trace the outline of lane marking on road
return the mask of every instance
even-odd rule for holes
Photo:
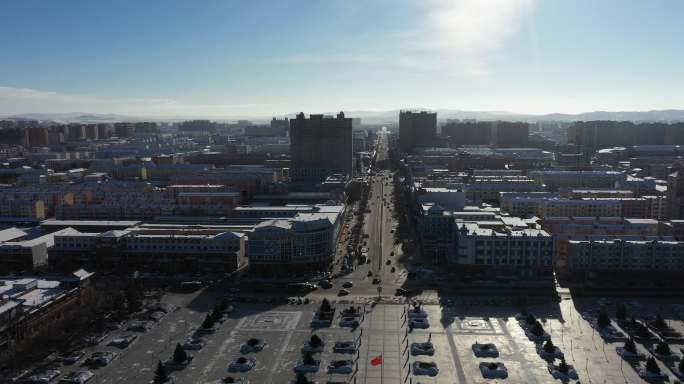
[[[266,383],[272,383],[273,375],[277,372],[281,362],[283,356],[287,350],[289,346],[293,334],[294,334],[293,330],[286,330],[287,334],[284,341],[279,353],[276,358],[274,364],[267,377]]]

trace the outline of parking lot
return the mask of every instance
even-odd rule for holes
[[[287,383],[295,378],[294,368],[302,358],[301,348],[315,333],[325,342],[324,352],[312,354],[320,363],[319,371],[306,376],[319,382],[360,383],[483,383],[487,382],[534,383],[556,382],[547,369],[547,363],[538,353],[536,344],[528,338],[516,316],[519,312],[511,306],[480,305],[477,298],[453,299],[451,305],[425,304],[421,308],[427,315],[427,328],[409,328],[406,312],[411,307],[407,304],[393,303],[371,305],[368,298],[359,298],[358,303],[336,304],[336,316],[330,327],[313,330],[309,324],[320,303],[320,297],[309,304],[234,303],[236,309],[217,325],[214,333],[201,336],[205,346],[200,351],[188,351],[194,358],[187,368],[171,372],[177,383],[214,383],[227,376],[247,378],[250,383]],[[222,294],[204,292],[192,294],[166,294],[163,301],[176,307],[147,332],[134,332],[124,329],[111,332],[97,345],[85,348],[86,356],[96,351],[115,351],[119,356],[108,366],[92,369],[95,375],[93,383],[151,382],[158,361],[170,359],[177,342],[181,343],[191,336]],[[616,353],[615,347],[624,345],[624,341],[606,342],[589,323],[600,307],[604,305],[616,329],[621,329],[614,318],[615,308],[623,301],[607,302],[595,299],[580,299],[575,302],[567,297],[560,302],[552,301],[527,308],[541,323],[555,345],[564,353],[567,363],[574,367],[581,382],[604,383],[642,383],[636,370]],[[629,300],[630,308],[639,308],[633,312],[639,319],[662,312],[671,328],[683,333],[684,326],[675,314],[676,308],[672,302]],[[228,365],[242,354],[239,349],[250,338],[261,338],[267,345],[262,351],[245,355],[256,358],[256,366],[248,372],[228,373]],[[501,380],[485,380],[480,371],[480,362],[502,362],[508,371],[508,378]],[[340,312],[350,306],[360,309],[359,326],[355,328],[340,327]],[[475,343],[493,343],[500,354],[495,358],[476,358],[471,347]],[[346,374],[328,374],[325,369],[333,360],[352,360],[353,372]],[[411,367],[415,361],[435,363],[440,372],[434,376],[418,376]],[[410,349],[411,343],[421,343],[430,341],[434,347],[433,356],[412,356]],[[139,338],[125,348],[107,345],[113,338],[134,333]],[[356,347],[356,353],[334,353],[331,347],[338,341],[351,341]],[[672,382],[678,372],[676,364],[667,365],[659,360],[659,365]],[[58,367],[62,374],[81,369],[82,360],[75,365]],[[675,342],[669,344],[676,357],[680,358],[682,345]],[[638,342],[639,351],[648,356],[651,344]],[[370,361],[382,355],[382,364],[374,365]],[[356,302],[351,296],[347,301]]]

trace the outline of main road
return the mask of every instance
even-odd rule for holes
[[[380,133],[376,145],[376,152],[373,167],[373,175],[369,177],[369,190],[368,211],[364,213],[365,217],[363,231],[366,236],[360,241],[364,243],[363,247],[368,249],[369,264],[357,265],[353,272],[333,281],[333,288],[329,290],[318,290],[312,296],[336,294],[345,282],[350,281],[355,285],[350,289],[352,295],[378,295],[378,287],[381,287],[383,295],[393,295],[396,289],[402,286],[406,277],[405,269],[401,266],[396,264],[401,249],[395,244],[394,229],[396,221],[393,215],[394,206],[393,197],[393,173],[389,170],[378,170],[377,164],[387,163],[389,146],[387,133]],[[372,284],[375,277],[381,279],[379,284]]]

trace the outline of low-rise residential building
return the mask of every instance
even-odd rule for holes
[[[673,241],[673,224],[651,219],[612,217],[546,217],[541,222],[542,228],[554,236],[554,261],[556,272],[562,275],[568,275],[570,271],[570,260],[569,241],[610,241],[618,239],[642,241]]]
[[[454,245],[456,234],[454,217],[452,212],[445,209],[438,204],[423,205],[423,214],[419,223],[419,231],[423,257],[430,259],[436,264],[443,264],[448,260],[452,259],[455,249]]]
[[[431,203],[439,205],[445,209],[454,211],[455,210],[461,210],[465,205],[465,194],[462,189],[440,188],[420,188],[415,191],[417,202],[421,205]]]
[[[541,217],[572,216],[592,216],[596,217],[605,216],[622,216],[622,203],[618,200],[590,199],[575,200],[563,199],[551,199],[543,202],[541,208]]]
[[[7,217],[12,217],[36,219],[44,219],[46,216],[44,200],[34,200],[30,201],[24,200],[0,200],[0,216]]]
[[[560,194],[552,192],[502,192],[500,195],[500,204],[501,210],[515,216],[524,217],[542,216],[542,205],[544,201],[551,199],[558,199]]]
[[[220,274],[233,272],[247,266],[245,234],[190,225],[171,228],[137,227],[124,230],[113,230],[101,233],[86,233],[73,230],[66,234],[56,234],[54,247],[50,253],[50,264],[59,270],[67,270],[75,266],[84,266],[100,271],[110,271],[124,273],[135,271],[170,274],[183,273]]]
[[[476,223],[459,223],[457,228],[456,251],[453,258],[449,260],[450,266],[457,267],[460,271],[469,272],[490,276],[504,274],[510,276],[552,278],[553,269],[553,237],[545,231],[537,229],[523,229],[499,231],[482,227]]]
[[[556,191],[562,188],[615,188],[616,183],[624,182],[627,177],[625,173],[617,171],[604,171],[600,170],[584,171],[558,170],[533,170],[528,173],[528,177],[535,179],[539,184],[544,184],[549,191]]]
[[[501,205],[502,210],[514,216],[527,217],[535,216],[540,217],[576,216],[580,217],[587,216],[592,216],[596,217],[601,216],[622,216],[622,204],[620,200],[614,199],[583,199],[579,200],[559,198],[555,194],[549,193],[532,193],[528,194],[524,193],[512,194],[502,194]]]
[[[607,189],[585,189],[565,188],[561,188],[559,191],[560,197],[565,198],[572,199],[595,198],[630,198],[634,197],[634,192],[629,190]]]
[[[612,240],[580,241],[572,240],[568,242],[568,265],[570,273],[577,274],[583,272],[602,272],[611,273],[634,272],[653,272],[681,274],[684,270],[684,242],[676,241],[645,241],[616,239]]]
[[[537,183],[532,179],[525,176],[475,176],[471,178],[470,182],[464,185],[467,201],[471,204],[478,204],[483,202],[490,203],[499,203],[500,194],[506,192],[533,192],[544,191],[543,187]]]
[[[75,232],[70,227],[56,232],[47,234],[42,236],[26,240],[22,240],[8,241],[0,243],[0,274],[19,273],[25,274],[33,272],[48,265],[48,260],[49,252],[54,245],[54,240],[55,236],[69,234]]]
[[[249,233],[249,256],[250,270],[264,274],[281,274],[294,271],[328,271],[332,265],[341,224],[341,210],[337,212],[300,213],[289,219],[277,219],[267,220],[255,226],[253,231]]]
[[[34,341],[51,334],[57,335],[64,329],[64,325],[78,316],[80,308],[88,305],[91,295],[91,287],[90,280],[93,274],[83,270],[79,270],[61,278],[48,280],[37,277],[5,278],[0,278],[0,361],[6,361],[25,350]]]

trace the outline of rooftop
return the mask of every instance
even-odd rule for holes
[[[23,237],[27,235],[27,233],[20,229],[15,227],[11,227],[13,228],[9,228],[1,230],[0,231],[0,243],[14,240]]]

